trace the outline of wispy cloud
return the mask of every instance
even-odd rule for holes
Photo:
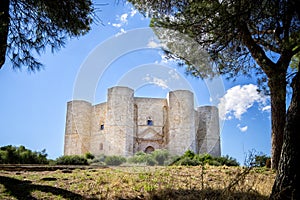
[[[162,88],[162,89],[166,89],[168,88],[168,84],[167,82],[169,81],[153,76],[152,76],[148,74],[142,79],[148,82],[158,86]]]
[[[161,47],[160,43],[157,42],[152,39],[148,42],[147,47],[152,48],[160,48]]]
[[[239,124],[238,123],[237,128],[240,128],[238,129],[242,132],[246,132],[248,128],[248,126],[242,126]]]
[[[128,23],[128,18],[127,20],[128,16],[128,13],[125,13],[121,15],[122,16],[117,15],[117,20],[116,18],[117,23],[109,23],[111,22],[107,23],[110,25],[110,24],[115,27],[118,28],[122,27],[123,26]]]
[[[176,69],[172,69],[168,71],[168,75],[169,74],[171,79],[178,80],[180,79],[180,77],[177,72]]]
[[[139,12],[135,9],[131,8],[131,9],[128,13],[124,13],[120,15],[117,15],[116,18],[116,22],[114,23],[108,22],[108,24],[113,26],[114,27],[119,28],[123,27],[123,26],[128,24],[128,19],[129,17],[133,17]]]
[[[271,107],[272,106],[268,105],[261,108],[262,111],[267,111],[267,112],[271,111]]]
[[[127,32],[122,28],[121,28],[119,32],[114,36],[117,37]]]
[[[130,15],[132,17],[133,17],[138,13],[137,9],[131,8]]]
[[[233,118],[234,117],[241,120],[241,116],[250,108],[255,104],[253,103],[258,103],[260,107],[264,107],[263,108],[259,110],[265,110],[269,108],[266,104],[268,97],[264,96],[264,95],[257,92],[258,87],[257,86],[252,84],[247,84],[249,85],[244,85],[242,86],[240,85],[230,88],[226,93],[220,100],[220,102],[218,106],[219,110],[220,118],[224,120],[229,120]]]

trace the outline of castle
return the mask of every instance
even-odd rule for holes
[[[108,89],[107,98],[107,102],[93,105],[89,102],[81,100],[74,100],[67,103],[67,109],[64,150],[64,155],[81,155],[89,152],[95,155],[105,154],[106,155],[113,155],[130,156],[139,151],[143,151],[148,153],[158,149],[167,149],[172,155],[180,155],[189,149],[197,153],[208,153],[215,156],[221,156],[218,109],[213,106],[205,106],[194,108],[194,97],[193,93],[187,90],[178,90],[169,92],[166,98],[153,98],[135,97],[132,88],[117,86]]]

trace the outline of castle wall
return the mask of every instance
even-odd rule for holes
[[[105,126],[106,118],[107,103],[102,103],[94,106],[93,105],[92,113],[91,128],[90,147],[90,153],[94,154],[95,155],[105,154],[106,145],[105,138],[106,130]]]
[[[164,126],[166,125],[165,120],[164,111],[164,107],[167,107],[167,103],[166,99],[154,98],[147,98],[135,97],[134,102],[137,110],[136,125],[137,126],[136,133],[136,139],[145,139],[143,140],[137,140],[135,147],[134,152],[140,151],[144,151],[147,147],[151,146],[155,149],[159,148],[159,149],[163,148],[165,144],[164,139]]]
[[[75,100],[67,103],[67,109],[64,151],[65,155],[81,155],[87,152],[97,155],[103,154],[108,155],[117,155],[128,156],[132,155],[138,151],[152,151],[156,149],[167,149],[172,155],[180,155],[189,149],[197,153],[208,153],[215,156],[221,156],[218,109],[213,106],[207,106],[199,107],[195,111],[194,104],[194,97],[192,92],[185,90],[180,90],[169,92],[166,99],[158,98],[150,98],[134,97],[134,91],[130,88],[118,86],[108,89],[107,98],[107,102],[99,104],[93,106],[88,102],[80,100]]]
[[[76,100],[67,103],[66,129],[65,132],[65,150],[64,154],[66,155],[79,154],[83,154],[89,151],[89,140],[91,129],[90,123],[91,119],[91,113],[92,107],[90,103],[82,100]]]
[[[192,92],[185,90],[176,90],[178,91],[169,92],[167,99],[168,99],[169,108],[168,112],[169,130],[168,141],[167,148],[171,154],[179,155],[183,154],[186,150],[190,149],[195,152],[195,120],[194,113],[195,115],[194,106],[194,97]]]
[[[217,107],[213,106],[203,106],[197,108],[198,123],[197,138],[197,153],[207,153],[214,156],[221,156],[220,138],[219,127],[219,116]]]
[[[105,125],[104,123],[105,129],[105,151],[107,155],[117,155],[128,156],[133,154],[134,138],[136,134],[134,131],[134,107],[133,90],[129,88],[125,87],[114,87],[109,89],[108,88],[107,105],[107,111]]]

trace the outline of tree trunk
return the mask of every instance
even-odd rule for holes
[[[293,79],[292,85],[293,91],[292,99],[287,113],[287,117],[284,132],[284,143],[283,143],[281,156],[277,172],[270,199],[300,199],[300,193],[297,189],[297,185],[299,185],[299,169],[296,164],[299,160],[299,151],[297,147],[299,142],[300,126],[299,127],[300,117],[300,72],[297,72],[297,75]]]
[[[272,142],[271,163],[271,168],[276,170],[278,167],[283,141],[283,135],[285,123],[286,117],[285,119],[286,113],[286,72],[284,71],[281,72],[278,70],[273,72],[274,73],[270,76],[268,83],[270,89],[271,95],[271,115],[272,129],[271,138]]]
[[[7,47],[7,40],[9,28],[9,4],[10,4],[9,0],[1,0],[0,13],[0,70],[1,68],[5,62],[6,51]]]

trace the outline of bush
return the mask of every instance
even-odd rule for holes
[[[89,152],[88,151],[85,155],[86,160],[87,159],[91,159],[91,160],[95,158],[95,156]]]
[[[156,165],[165,165],[165,163],[170,163],[170,155],[168,151],[166,150],[156,150],[149,154],[148,154],[141,151],[138,152],[133,156],[127,159],[129,163],[142,164],[153,166]]]
[[[214,157],[209,154],[196,154],[190,150],[187,150],[182,156],[177,158],[172,164],[175,165],[187,165],[191,166],[202,165],[207,164],[215,166],[219,166],[223,165],[230,166],[239,166],[239,163],[234,159],[228,156],[222,157]]]
[[[76,155],[64,155],[66,156],[62,156],[56,159],[56,164],[61,165],[88,165],[88,162],[86,158],[82,156]]]
[[[270,161],[270,157],[264,154],[260,154],[262,155],[256,155],[255,158],[255,166],[260,167],[268,167],[270,166],[269,159]]]
[[[178,161],[177,164],[177,165],[192,166],[197,166],[201,164],[201,163],[198,159],[194,159],[189,157],[184,157]]]
[[[168,151],[166,150],[156,150],[151,153],[151,154],[156,161],[158,165],[164,165],[165,161],[169,159],[170,155]]]
[[[228,156],[228,155],[224,156],[218,157],[215,158],[217,162],[218,161],[221,165],[232,166],[237,166],[241,165],[237,162],[237,160],[233,158]]]
[[[147,163],[147,159],[149,158],[148,154],[145,153],[140,151],[141,152],[137,152],[133,157],[128,158],[128,162],[131,163],[140,164],[145,163],[145,164]]]
[[[40,152],[34,151],[27,149],[23,146],[16,147],[11,145],[7,145],[0,148],[0,163],[3,164],[48,164],[49,160],[48,162],[46,151],[45,149]]]
[[[105,160],[106,156],[103,154],[102,154],[100,155],[99,155],[95,157],[91,160],[87,161],[90,162],[88,163],[92,165],[96,165],[103,166],[107,164],[105,164]]]
[[[126,158],[125,158],[121,156],[107,156],[104,161],[107,165],[116,166],[118,166],[125,162],[126,162]]]

